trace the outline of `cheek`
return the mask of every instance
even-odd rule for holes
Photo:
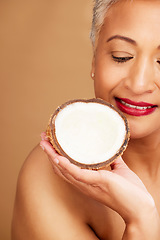
[[[97,66],[95,70],[95,78],[94,85],[95,89],[96,97],[105,96],[115,89],[116,88],[121,84],[121,81],[123,78],[120,73],[117,69],[110,66],[106,64],[97,65]]]
[[[129,122],[131,138],[134,139],[144,138],[145,137],[153,134],[157,135],[158,131],[160,135],[160,123],[156,120],[160,118],[158,117],[157,119],[156,117],[152,119],[152,116],[149,120],[148,118],[144,119],[132,119],[127,116]]]
[[[106,76],[105,78],[101,78],[97,76],[97,78],[95,78],[94,85],[95,92],[95,96],[98,98],[101,98],[109,102],[110,102],[110,99],[113,94],[112,92],[114,88],[113,87],[112,80],[109,80]]]

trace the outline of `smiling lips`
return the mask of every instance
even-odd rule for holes
[[[121,111],[129,115],[136,116],[143,116],[148,115],[152,113],[156,110],[157,105],[149,104],[151,103],[141,102],[136,102],[129,100],[131,99],[123,98],[115,98],[117,106]]]

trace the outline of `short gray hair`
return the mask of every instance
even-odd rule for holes
[[[121,0],[94,0],[93,13],[92,25],[91,29],[90,38],[94,49],[98,38],[100,30],[104,22],[105,17],[108,9],[109,9],[111,5]]]

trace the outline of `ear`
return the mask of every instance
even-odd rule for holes
[[[95,56],[93,56],[92,61],[91,70],[91,74],[90,72],[91,76],[91,77],[94,81],[95,73]]]

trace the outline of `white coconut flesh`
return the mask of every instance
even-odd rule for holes
[[[84,164],[98,164],[112,158],[119,150],[123,144],[125,140],[126,136],[126,128],[124,120],[120,114],[116,111],[110,107],[106,105],[93,102],[75,102],[68,105],[61,110],[60,110],[55,119],[55,133],[58,143],[65,153],[72,159],[77,162]]]

